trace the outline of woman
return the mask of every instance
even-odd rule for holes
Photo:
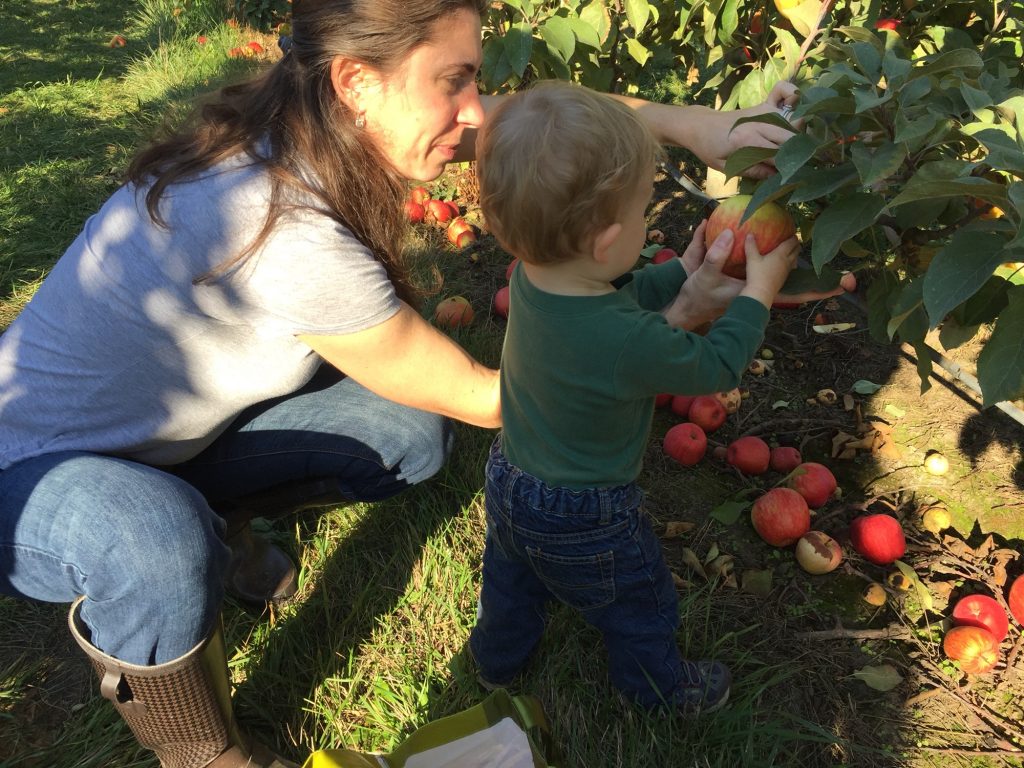
[[[70,629],[102,678],[101,689],[165,766],[282,766],[291,764],[246,740],[233,724],[218,617],[225,583],[253,599],[289,593],[290,564],[242,534],[225,546],[226,520],[239,531],[247,515],[317,503],[383,499],[436,473],[451,449],[449,418],[488,428],[501,425],[497,376],[420,317],[400,255],[407,181],[436,179],[449,161],[471,157],[473,131],[486,117],[474,80],[481,63],[481,0],[295,0],[292,50],[263,76],[224,90],[182,131],[142,152],[129,168],[129,179],[88,223],[0,342],[0,591],[52,602],[73,602]],[[664,141],[686,146],[719,168],[734,146],[778,144],[788,133],[754,123],[729,131],[736,117],[696,107],[670,107],[629,100]],[[720,253],[688,282],[677,300],[679,323],[695,323],[721,308],[737,289],[720,279]],[[763,110],[794,97],[783,85]]]

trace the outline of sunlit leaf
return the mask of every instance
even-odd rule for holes
[[[892,664],[881,664],[872,666],[866,666],[851,674],[852,677],[862,681],[869,687],[875,690],[883,692],[896,688],[904,678]]]
[[[1024,337],[1024,286],[1016,286],[1009,290],[1007,307],[999,314],[993,333],[978,358],[978,377],[986,407],[1002,401],[1016,400],[1024,395],[1024,346],[1021,342]]]

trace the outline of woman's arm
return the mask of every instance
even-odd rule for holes
[[[378,395],[401,404],[444,415],[481,427],[496,428],[501,426],[498,372],[475,361],[461,346],[432,326],[415,310],[403,303],[398,313],[379,325],[350,334],[331,336],[301,335],[297,338],[330,363]]]

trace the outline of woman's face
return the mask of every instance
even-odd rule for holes
[[[429,181],[441,175],[447,162],[452,161],[465,129],[479,127],[484,118],[475,78],[482,61],[480,18],[473,10],[466,8],[439,22],[431,41],[418,47],[395,72],[371,79],[358,104],[364,111],[367,130],[398,171],[410,180]]]

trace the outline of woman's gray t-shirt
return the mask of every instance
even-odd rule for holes
[[[228,162],[198,179],[168,187],[159,204],[167,229],[154,225],[145,207],[145,189],[122,186],[88,222],[19,316],[0,338],[0,470],[24,458],[60,451],[77,450],[118,455],[156,465],[176,464],[201,452],[246,406],[295,391],[311,378],[322,360],[295,336],[347,334],[379,325],[399,310],[399,302],[383,266],[349,231],[324,215],[305,209],[286,213],[264,244],[243,266],[210,282],[193,282],[255,240],[265,223],[269,193],[267,173],[246,158]]]

